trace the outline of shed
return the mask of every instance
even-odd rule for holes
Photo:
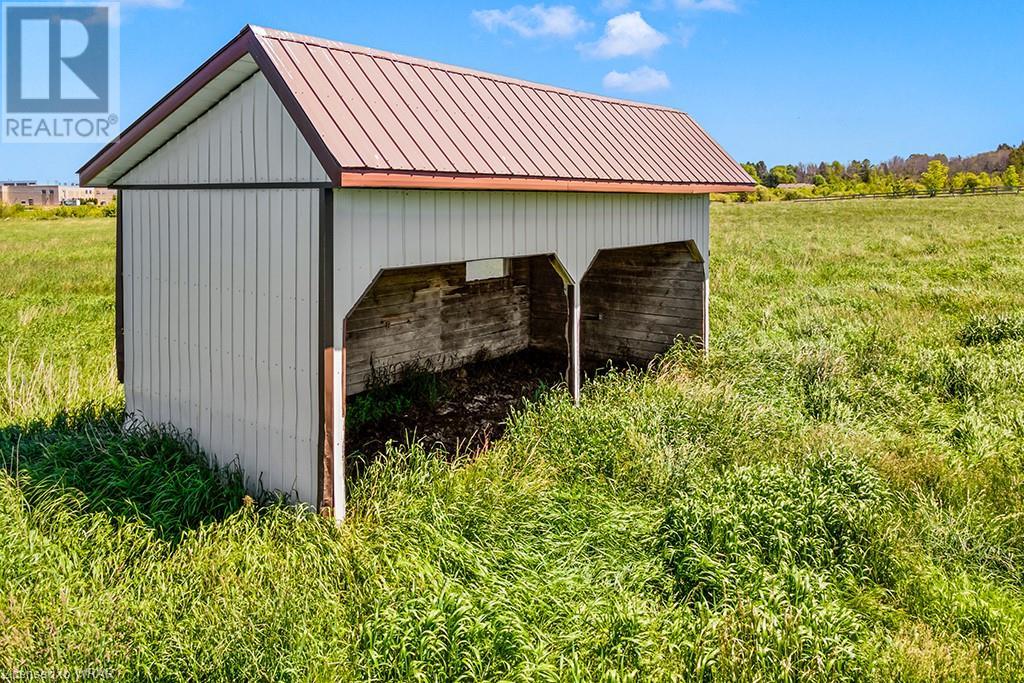
[[[130,414],[186,432],[221,462],[237,458],[250,487],[282,491],[292,499],[345,516],[344,429],[347,397],[365,388],[372,367],[441,359],[449,366],[535,347],[565,353],[567,387],[578,397],[582,362],[612,358],[643,364],[681,337],[708,344],[709,192],[750,191],[754,182],[688,115],[674,109],[601,97],[306,36],[248,26],[79,170],[81,184],[118,190],[116,316],[118,370]]]

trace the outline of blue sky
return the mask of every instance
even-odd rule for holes
[[[248,23],[321,36],[576,89],[660,103],[690,112],[735,158],[776,163],[869,157],[874,161],[915,152],[973,153],[1024,140],[1024,2],[1005,0],[966,3],[914,0],[841,1],[723,0],[559,0],[541,4],[503,0],[462,0],[451,2],[260,1],[136,0],[123,3],[121,33],[121,111],[124,121],[133,120]],[[0,145],[0,177],[68,181],[99,145],[4,145]]]

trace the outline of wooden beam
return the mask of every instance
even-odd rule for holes
[[[124,281],[123,274],[124,252],[122,191],[118,190],[116,194],[117,204],[115,246],[115,345],[117,376],[118,382],[124,384],[125,372],[124,310]]]

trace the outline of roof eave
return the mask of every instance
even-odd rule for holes
[[[120,157],[126,151],[140,140],[158,124],[180,107],[183,102],[225,70],[229,66],[249,52],[254,38],[247,26],[230,42],[221,49],[124,130],[121,135],[110,142],[78,170],[80,185],[87,185],[101,172]]]
[[[87,186],[101,173],[205,86],[244,56],[250,55],[269,82],[331,179],[340,177],[340,166],[316,131],[294,94],[284,81],[272,58],[261,41],[262,29],[247,25],[237,36],[187,77],[152,107],[127,127],[121,135],[109,143],[78,170],[80,185]]]
[[[487,175],[361,170],[342,170],[339,185],[343,188],[368,188],[530,191],[631,193],[683,194],[695,194],[749,192],[755,188],[754,184],[720,182],[645,182]]]

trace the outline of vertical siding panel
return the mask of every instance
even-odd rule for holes
[[[287,115],[282,107],[268,107],[267,116],[268,131],[267,136],[267,164],[269,173],[268,178],[282,178],[283,134]],[[267,86],[267,102],[276,102],[276,96],[272,94]]]
[[[231,279],[232,283],[231,290],[231,380],[233,407],[232,411],[233,433],[230,455],[235,456],[245,452],[244,436],[246,431],[245,412],[248,398],[245,389],[244,346],[245,324],[244,310],[245,302],[245,233],[248,226],[246,219],[246,198],[244,192],[232,192],[233,206],[233,222],[231,228]]]
[[[200,377],[199,370],[202,357],[200,343],[200,307],[199,246],[199,210],[198,193],[193,191],[182,193],[187,203],[187,236],[189,284],[189,309],[188,313],[189,355],[191,362],[189,367],[190,409],[190,420],[188,424],[195,436],[200,417]]]
[[[404,246],[405,234],[404,214],[405,210],[405,191],[389,191],[387,195],[386,214],[386,221],[384,225],[384,230],[387,240],[386,261],[381,265],[398,264],[406,261]]]
[[[150,343],[154,377],[151,386],[151,396],[150,405],[151,419],[158,422],[164,419],[162,412],[163,374],[164,359],[161,352],[162,338],[162,311],[161,307],[163,262],[161,250],[162,234],[159,210],[159,193],[155,193],[150,199],[149,205],[152,259],[152,275],[150,284],[151,316]]]
[[[490,256],[511,255],[516,253],[515,239],[516,197],[515,193],[501,193],[502,220],[499,226],[500,232],[496,239],[492,239],[492,249]],[[500,244],[500,252],[495,251]]]
[[[387,217],[389,190],[379,195],[375,195],[372,190],[367,190],[364,199],[370,212],[369,220],[367,227],[370,233],[370,243],[369,262],[371,274],[375,272],[386,263],[388,251]],[[371,201],[371,197],[377,201]]]
[[[305,359],[308,364],[308,375],[312,381],[306,382],[306,392],[309,414],[306,420],[308,445],[305,461],[309,470],[308,488],[309,493],[305,500],[315,504],[317,500],[316,486],[318,479],[320,452],[318,448],[318,436],[321,428],[317,406],[323,397],[322,389],[316,369],[322,350],[319,345],[318,333],[319,307],[319,286],[317,274],[320,255],[318,246],[319,226],[319,213],[313,213],[314,219],[308,227],[309,235],[309,265],[308,272],[310,276],[305,279],[309,294],[309,304],[307,312],[310,323],[308,327],[310,332]],[[312,206],[319,207],[320,203],[317,193],[310,192],[310,201]],[[344,232],[350,232],[351,220],[345,224]],[[345,264],[340,260],[335,263]]]
[[[347,264],[349,274],[341,273],[342,281],[348,276],[349,293],[345,300],[356,300],[361,296],[363,289],[370,281],[375,271],[373,267],[374,259],[374,245],[375,237],[372,232],[373,217],[370,213],[371,209],[370,194],[366,191],[361,191],[351,196],[348,202],[339,201],[335,206],[336,215],[335,226],[336,237],[341,230],[340,225],[351,231],[353,247],[350,255],[336,253],[341,241],[335,241],[336,257],[335,263],[339,266]],[[342,314],[347,315],[349,308],[341,308]],[[337,212],[342,212],[341,220],[337,217]]]
[[[247,472],[258,471],[259,461],[258,430],[258,366],[256,352],[257,324],[257,276],[258,256],[257,245],[259,230],[260,214],[256,191],[248,190],[244,193],[244,255],[243,266],[244,276],[243,333],[245,420],[243,462]]]
[[[155,385],[154,371],[155,367],[155,356],[153,346],[153,321],[154,317],[153,282],[154,272],[153,245],[156,229],[153,223],[150,207],[151,193],[144,193],[139,198],[138,210],[141,229],[141,257],[142,265],[140,269],[140,326],[141,330],[140,353],[141,382],[138,395],[141,414],[147,421],[153,418],[151,407]]]
[[[287,118],[283,124],[283,142],[282,147],[281,172],[283,180],[288,181],[297,181],[297,175],[296,171],[297,165],[296,151],[298,147],[297,140],[298,132],[293,125],[285,125],[285,123],[291,124],[291,120]]]
[[[434,217],[434,223],[437,237],[438,249],[437,258],[438,262],[451,262],[459,259],[453,245],[458,238],[456,234],[457,230],[453,223],[452,212],[452,192],[432,193]]]
[[[217,323],[221,329],[220,340],[222,347],[222,356],[220,380],[222,386],[221,433],[218,453],[224,457],[229,457],[235,450],[234,444],[235,410],[238,398],[233,381],[233,358],[234,354],[233,335],[233,227],[238,221],[235,210],[236,191],[221,192],[220,200],[223,207],[221,214],[223,219],[219,227],[220,243],[220,285],[221,315]]]
[[[402,232],[406,236],[402,259],[405,261],[422,262],[423,258],[421,242],[422,219],[421,204],[422,191],[404,192]]]
[[[169,229],[167,212],[168,192],[159,192],[157,205],[159,274],[158,291],[158,304],[157,313],[159,324],[160,385],[159,420],[162,422],[170,420],[171,387],[170,389],[171,376],[169,334],[169,321],[170,313],[168,251],[169,253]]]
[[[222,338],[222,322],[226,312],[223,306],[223,273],[221,269],[222,255],[222,228],[228,218],[224,214],[226,207],[224,200],[225,191],[214,191],[210,193],[209,255],[210,271],[210,382],[211,394],[210,427],[207,440],[212,451],[216,453],[222,452],[223,446],[224,405],[228,399],[223,382],[223,367],[224,346]]]
[[[256,163],[256,157],[257,149],[264,143],[255,144],[254,117],[254,104],[256,88],[252,87],[244,90],[241,102],[239,125],[237,129],[239,136],[239,153],[242,171],[241,178],[259,178],[259,169]]]
[[[181,415],[179,411],[179,403],[182,393],[179,378],[182,365],[180,361],[178,324],[179,318],[178,273],[178,256],[179,248],[176,235],[178,226],[177,219],[177,197],[170,193],[163,193],[161,202],[168,240],[168,249],[165,256],[168,273],[166,284],[168,296],[168,307],[164,310],[168,323],[168,355],[167,359],[169,379],[168,395],[169,399],[169,408],[166,418],[173,424],[181,424]]]
[[[463,260],[473,260],[479,258],[480,250],[480,233],[482,228],[486,228],[486,223],[481,222],[479,207],[480,201],[480,194],[473,192],[462,192],[460,198],[465,205],[462,213],[462,224],[464,251],[462,256]]]
[[[292,362],[294,369],[292,383],[294,394],[294,423],[291,433],[291,454],[294,459],[295,485],[299,499],[308,502],[316,502],[313,496],[313,462],[312,457],[316,444],[309,439],[312,422],[311,388],[314,383],[311,368],[311,341],[316,325],[316,319],[311,317],[310,298],[310,284],[316,277],[315,260],[311,257],[312,227],[319,224],[315,192],[308,192],[299,199],[305,207],[304,214],[308,219],[296,221],[293,260],[293,278],[295,291],[293,328],[295,332]]]
[[[297,201],[294,212],[291,216],[285,215],[285,232],[281,240],[282,285],[281,289],[282,315],[281,375],[282,379],[282,435],[283,487],[288,492],[296,491],[297,482],[296,417],[298,397],[296,352],[297,348],[297,307],[298,303],[297,290],[298,267],[297,254],[298,226],[308,224],[311,219],[305,197],[294,193],[286,193]]]
[[[268,115],[271,109],[269,102],[269,87],[265,79],[255,79],[253,91],[254,104],[253,109],[253,144],[255,172],[254,176],[257,182],[267,182],[271,176],[270,168],[267,161],[268,147],[274,143],[269,135],[268,124]]]
[[[269,353],[271,332],[269,314],[270,232],[274,219],[271,206],[274,191],[258,194],[257,262],[257,291],[256,336],[258,425],[257,444],[258,470],[270,473],[273,467],[273,454],[269,451],[270,435],[270,404],[271,398]],[[272,484],[268,479],[265,484]]]
[[[280,487],[285,483],[284,468],[285,455],[282,438],[282,425],[284,393],[282,360],[283,337],[287,330],[283,327],[283,308],[285,304],[283,297],[283,233],[287,215],[294,221],[295,213],[295,193],[273,190],[274,204],[271,210],[272,220],[270,226],[268,311],[269,325],[267,329],[268,343],[269,392],[268,399],[270,442],[269,447],[273,465],[269,468],[275,486]]]
[[[435,219],[435,204],[438,194],[434,192],[419,192],[419,221],[421,228],[421,247],[423,261],[429,263],[438,262],[439,256],[437,229]]]
[[[212,297],[210,260],[211,247],[210,243],[211,229],[211,192],[197,192],[199,202],[198,249],[200,296],[200,320],[199,324],[200,354],[208,361],[200,365],[200,387],[199,398],[200,416],[197,426],[197,440],[205,447],[209,448],[212,425],[212,412],[214,396],[212,385],[211,364],[213,350],[211,304]]]
[[[143,265],[140,280],[142,287],[142,294],[140,304],[142,336],[140,347],[142,366],[142,381],[139,394],[141,413],[146,420],[154,419],[152,408],[156,386],[156,372],[157,368],[154,339],[155,305],[154,293],[155,289],[155,251],[154,242],[157,235],[157,231],[151,206],[152,193],[146,193],[140,197],[139,210],[142,228],[142,252]]]

